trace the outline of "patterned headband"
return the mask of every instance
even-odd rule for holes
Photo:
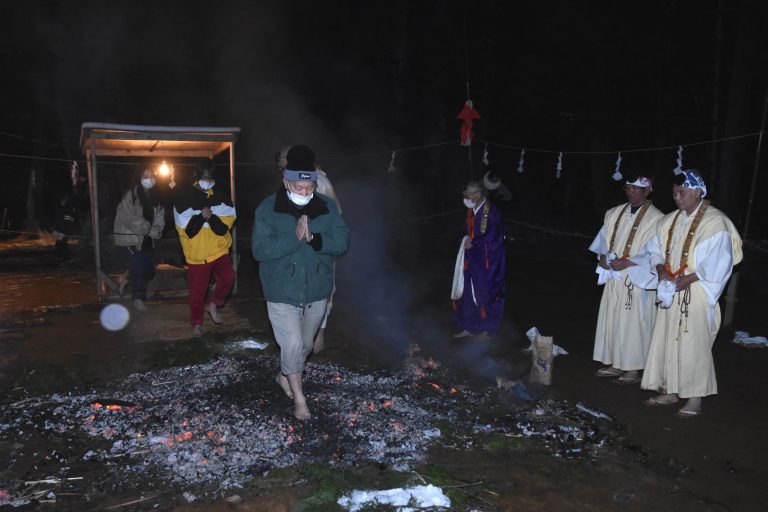
[[[630,185],[643,188],[647,188],[652,191],[653,179],[643,176],[638,176],[632,181],[627,180],[625,185]]]
[[[685,180],[681,186],[685,188],[694,189],[698,189],[702,190],[702,198],[707,196],[707,189],[705,184],[703,178],[696,173],[692,171],[688,170],[683,170],[681,174],[685,176]]]

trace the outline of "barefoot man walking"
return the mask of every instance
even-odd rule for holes
[[[326,304],[333,287],[333,258],[346,252],[349,242],[349,230],[333,200],[315,192],[317,177],[314,152],[305,145],[297,145],[288,150],[283,186],[278,192],[266,198],[256,210],[252,238],[253,257],[260,263],[259,273],[267,303],[268,314],[276,340],[281,350],[281,370],[276,379],[286,393],[294,402],[294,417],[308,420],[311,416],[303,391],[302,376],[306,359],[312,351],[314,339],[326,313]]]

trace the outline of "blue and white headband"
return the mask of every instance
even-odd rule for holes
[[[705,184],[703,178],[693,171],[689,170],[684,170],[680,173],[685,176],[685,181],[680,185],[684,188],[694,189],[698,189],[702,190],[702,198],[707,196],[707,189]]]
[[[293,170],[285,169],[283,172],[283,176],[285,180],[292,181],[317,181],[317,172],[313,170],[312,171],[304,170]]]

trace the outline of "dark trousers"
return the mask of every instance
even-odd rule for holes
[[[68,237],[61,238],[63,239],[58,239],[55,243],[55,248],[58,255],[65,257],[65,258],[69,256]]]
[[[189,286],[190,325],[202,325],[203,319],[205,300],[208,289],[211,274],[215,275],[216,283],[211,301],[218,307],[223,306],[234,285],[234,272],[231,259],[227,253],[211,262],[203,264],[187,264],[187,274]]]
[[[133,247],[126,248],[130,254],[130,274],[129,281],[131,285],[133,300],[137,299],[146,300],[147,283],[155,277],[155,271],[154,252],[153,248],[150,244],[144,246],[139,252]]]

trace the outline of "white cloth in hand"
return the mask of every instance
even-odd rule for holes
[[[455,264],[451,296],[451,300],[458,300],[463,296],[464,282],[464,273],[465,241],[469,239],[469,237],[465,235],[461,241]]]
[[[621,280],[622,276],[620,271],[616,271],[609,269],[605,269],[599,265],[598,265],[595,272],[598,274],[597,285],[603,285],[609,281],[610,279]]]
[[[659,302],[661,307],[665,309],[671,307],[674,296],[676,289],[676,285],[674,281],[667,280],[663,280],[659,282],[657,290],[657,298]]]

